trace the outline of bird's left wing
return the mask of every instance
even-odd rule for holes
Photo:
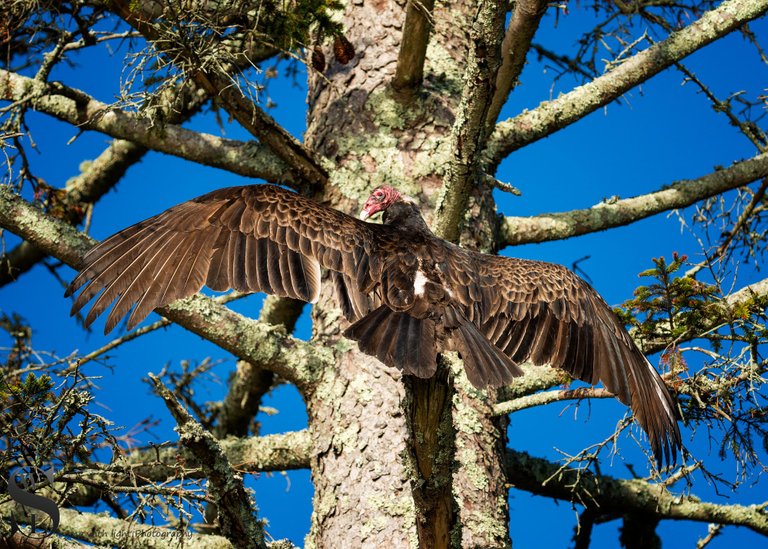
[[[657,460],[663,455],[667,462],[681,444],[675,405],[662,379],[635,344],[614,313],[594,289],[566,268],[556,264],[475,253],[453,247],[445,268],[446,282],[455,300],[462,305],[466,315],[496,347],[516,362],[529,361],[535,364],[547,364],[564,370],[575,378],[594,384],[600,381],[620,400],[631,407],[638,421],[648,435]]]
[[[319,296],[321,267],[339,273],[355,290],[364,292],[373,287],[381,267],[377,252],[376,233],[382,229],[274,185],[253,185],[221,189],[173,207],[158,215],[118,232],[93,248],[83,257],[79,273],[67,289],[67,296],[84,287],[72,306],[73,315],[98,295],[86,318],[87,326],[114,302],[105,324],[105,334],[133,309],[128,320],[128,328],[132,329],[154,309],[195,293],[205,285],[218,292],[232,288],[245,292],[262,292],[314,302]]]

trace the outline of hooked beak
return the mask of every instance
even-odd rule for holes
[[[367,208],[364,208],[361,212],[359,216],[359,219],[363,221],[367,220],[370,216],[371,214]]]

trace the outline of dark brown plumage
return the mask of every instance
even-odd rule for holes
[[[522,374],[518,362],[547,363],[593,385],[600,381],[629,407],[649,437],[656,459],[670,463],[681,443],[674,403],[660,377],[641,353],[607,305],[591,287],[567,269],[554,264],[481,254],[461,248],[432,235],[414,203],[390,187],[376,189],[366,203],[361,218],[383,211],[383,225],[370,224],[321,205],[299,195],[269,184],[221,189],[175,207],[113,235],[85,255],[80,272],[67,289],[67,296],[82,288],[72,307],[73,314],[97,297],[85,320],[88,325],[114,303],[105,323],[107,333],[127,314],[130,330],[156,308],[196,293],[204,285],[218,291],[263,292],[315,302],[319,295],[321,269],[329,269],[343,314],[351,323],[344,335],[358,341],[360,350],[408,373],[425,379],[436,372],[436,353],[455,349],[462,356],[468,378],[477,387],[500,387]]]

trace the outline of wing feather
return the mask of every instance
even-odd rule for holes
[[[572,376],[592,384],[601,383],[620,400],[632,408],[639,423],[648,435],[657,460],[668,459],[681,442],[674,403],[663,381],[629,336],[617,317],[597,293],[588,284],[564,267],[550,263],[479,254],[453,246],[446,258],[448,267],[441,270],[446,276],[444,282],[454,299],[460,303],[467,315],[486,337],[515,362],[529,361],[535,364],[548,364],[566,371]]]
[[[130,312],[129,326],[134,327],[154,309],[195,293],[205,285],[216,291],[260,291],[315,302],[320,294],[321,268],[340,272],[343,282],[349,286],[356,315],[370,311],[367,294],[373,290],[380,275],[370,272],[370,267],[382,264],[377,257],[380,234],[389,231],[388,227],[369,224],[274,185],[253,185],[222,189],[178,205],[160,214],[117,233],[95,247],[84,256],[79,272],[67,289],[67,296],[80,290],[73,304],[73,314],[96,298],[85,320],[88,325],[113,304],[105,326],[108,333]]]

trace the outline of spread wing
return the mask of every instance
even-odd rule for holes
[[[646,432],[657,460],[663,455],[668,463],[681,442],[674,403],[662,379],[634,343],[616,316],[595,290],[565,267],[548,263],[474,253],[455,248],[444,270],[454,298],[463,305],[468,316],[487,338],[515,362],[529,361],[535,364],[548,364],[566,371],[573,377],[595,385],[599,381],[620,400],[631,407],[640,425]]]
[[[254,185],[221,189],[173,207],[158,215],[118,232],[89,251],[82,260],[80,271],[67,290],[67,296],[82,288],[72,307],[73,315],[98,295],[86,318],[88,326],[114,302],[106,322],[105,333],[110,331],[129,313],[128,328],[132,329],[154,309],[195,293],[205,285],[216,291],[231,289],[246,292],[263,292],[315,302],[319,296],[321,267],[335,272],[337,286],[348,290],[341,298],[342,306],[353,307],[342,298],[353,299],[358,313],[365,313],[370,306],[363,298],[375,286],[380,272],[375,233],[387,230],[378,225],[372,225],[274,185]]]

